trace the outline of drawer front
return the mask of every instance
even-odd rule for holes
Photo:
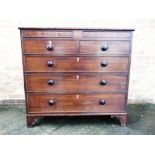
[[[90,41],[80,41],[80,54],[91,54],[104,55],[108,54],[106,55],[115,54],[129,54],[130,50],[130,42],[128,41],[92,41],[88,40]]]
[[[26,78],[26,85],[27,91],[32,92],[30,91],[37,92],[42,92],[61,93],[75,93],[79,92],[82,93],[86,92],[103,91],[109,91],[126,90],[127,88],[127,83],[126,85],[127,80],[127,76],[109,75],[105,75],[101,74],[93,75],[72,74],[68,75],[67,74],[63,74],[61,75],[27,75]]]
[[[29,113],[51,113],[49,112],[55,113],[72,112],[70,113],[79,112],[103,112],[107,113],[118,112],[124,112],[125,110],[125,94],[101,94],[93,95],[95,94],[87,95],[89,94],[85,95],[32,95],[28,94],[27,96],[28,110]]]
[[[94,31],[96,32],[90,31],[84,31],[83,34],[84,38],[122,38],[120,37],[126,38],[131,37],[131,33],[129,32],[122,32],[124,31],[118,32],[116,32],[112,31],[114,32],[106,31],[107,32],[99,31]]]
[[[65,37],[69,38],[73,37],[73,32],[71,31],[63,31],[57,30],[59,31],[55,31],[47,30],[49,31],[35,30],[26,30],[24,31],[23,32],[23,37],[52,37],[57,38],[57,37],[61,38],[62,36],[62,38],[64,37],[67,38]]]
[[[41,39],[37,40],[32,39],[30,40],[28,39],[23,42],[24,46],[24,51],[25,53],[42,54],[58,55],[71,54],[76,54],[77,52],[77,41],[73,40],[39,40]]]
[[[129,63],[128,61],[128,57],[50,57],[46,56],[42,57],[37,56],[26,56],[25,59],[26,66],[25,70],[28,72],[128,72],[128,67]]]

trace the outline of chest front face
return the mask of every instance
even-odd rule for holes
[[[21,36],[22,52],[23,64],[24,80],[27,114],[27,122],[28,126],[32,126],[32,123],[35,117],[39,116],[82,115],[112,115],[118,117],[120,120],[122,125],[126,125],[126,110],[128,91],[129,74],[131,57],[132,30],[94,29],[62,29],[25,28],[21,28]]]

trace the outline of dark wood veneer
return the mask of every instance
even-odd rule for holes
[[[49,55],[55,54],[59,55],[72,54],[76,54],[77,52],[77,41],[71,40],[55,40],[51,39],[45,40],[38,40],[33,39],[29,40],[25,40],[24,43],[24,52],[27,53],[32,53],[36,54],[34,53],[45,54],[51,54]],[[53,48],[54,49],[49,50],[47,47],[50,41],[51,43],[51,44]]]
[[[32,113],[49,113],[51,112],[56,113],[73,112],[77,113],[78,112],[86,112],[84,113],[93,112],[107,112],[111,113],[118,112],[125,112],[125,94],[105,94],[81,95],[34,95],[28,94],[28,100],[29,112]],[[53,105],[49,105],[48,102],[49,100],[53,100],[54,102],[54,104]],[[105,100],[105,104],[103,105],[100,104],[100,99]]]
[[[73,36],[73,32],[71,31],[57,31],[53,30],[49,31],[35,30],[37,31],[31,30],[27,31],[23,31],[23,36],[26,37],[46,37],[47,39],[47,37],[62,38],[72,38]]]
[[[80,41],[80,53],[83,54],[98,54],[102,55],[109,54],[129,54],[130,50],[130,42],[128,41],[109,41],[99,40],[101,41],[95,40],[96,41],[92,40],[88,40],[90,41]],[[105,42],[108,44],[108,49],[106,51],[102,51],[102,47]]]
[[[93,56],[89,57],[90,56],[84,57],[79,56],[77,57],[60,57],[42,56],[25,56],[25,65],[26,63],[25,70],[27,72],[128,72],[128,70],[129,62],[128,57],[91,57]],[[48,62],[52,62],[54,64],[51,66],[52,67],[48,66]],[[103,64],[108,64],[104,66]]]
[[[89,92],[94,91],[106,91],[127,90],[126,81],[127,83],[127,76],[106,75],[93,75],[95,74],[89,75],[85,75],[77,74],[67,75],[63,74],[65,75],[26,75],[26,89],[27,91],[40,92],[61,92],[61,94],[63,94],[69,92],[77,92],[77,94],[81,91]],[[107,83],[105,85],[101,85],[100,83],[102,79],[103,80]],[[49,85],[48,82],[50,80],[54,81],[54,83],[53,85]]]
[[[24,83],[26,103],[27,126],[32,127],[36,118],[44,116],[60,116],[89,115],[110,115],[119,119],[122,126],[126,126],[127,116],[127,108],[126,110],[128,95],[128,89],[131,57],[132,33],[133,29],[107,29],[95,28],[97,29],[89,28],[19,28],[21,32],[21,39],[24,77]]]

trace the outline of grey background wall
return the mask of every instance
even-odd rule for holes
[[[131,72],[129,92],[129,103],[155,103],[155,20],[93,20],[89,21],[85,20],[60,20],[62,21],[54,20],[18,20],[0,19],[0,101],[3,99],[24,99],[23,78],[22,72],[22,68],[20,38],[18,27],[20,26],[37,27],[91,27],[114,28],[135,28],[133,43],[132,57]]]

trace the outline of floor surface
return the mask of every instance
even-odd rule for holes
[[[25,115],[25,107],[23,106],[0,106],[0,134],[3,135],[40,135],[44,134],[45,135],[49,134],[56,135],[131,135],[129,134],[136,135],[154,135],[155,133],[155,104],[131,104],[129,105],[128,106],[128,123],[127,127],[121,127],[119,123],[116,119],[111,119],[110,117],[104,116],[95,116],[91,117],[87,116],[77,117],[51,117],[45,118],[39,122],[32,128],[27,128],[26,124]]]

